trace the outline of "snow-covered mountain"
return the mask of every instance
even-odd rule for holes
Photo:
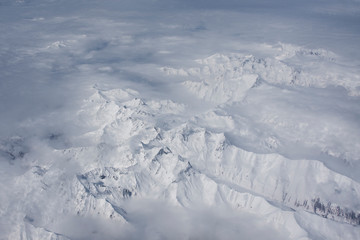
[[[128,1],[78,1],[6,1],[0,2],[1,19],[0,54],[1,85],[0,94],[2,118],[0,128],[0,239],[346,239],[360,239],[360,79],[358,50],[348,50],[359,44],[354,41],[360,34],[357,27],[337,28],[338,22],[358,19],[358,1],[339,6],[336,1],[325,7],[323,3],[301,4],[297,11],[288,6],[282,13],[278,7],[264,12],[269,6],[260,0],[257,4],[228,1],[222,5],[174,1],[145,3],[132,3]],[[332,45],[341,37],[346,38],[347,46]],[[318,26],[319,36],[313,36],[309,26]],[[324,21],[329,19],[334,22],[332,31]],[[310,19],[302,25],[297,22],[305,19],[298,11]],[[304,44],[301,39],[311,40],[313,44]],[[283,1],[275,1],[273,6],[281,6]],[[276,16],[280,11],[285,19]]]

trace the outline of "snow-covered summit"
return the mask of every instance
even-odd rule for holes
[[[191,1],[181,0],[135,1],[4,0],[0,4],[0,239],[64,239],[68,240],[97,239],[299,239],[360,239],[360,155],[359,52],[358,3],[347,0],[347,6],[335,7],[344,4],[337,0],[285,3],[285,1]]]

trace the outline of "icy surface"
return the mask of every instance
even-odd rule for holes
[[[0,239],[234,239],[360,239],[360,56],[359,1],[308,1],[289,4],[284,1],[186,1],[94,1],[45,0],[5,1],[0,1]]]

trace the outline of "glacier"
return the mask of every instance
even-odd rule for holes
[[[360,114],[359,29],[356,23],[360,9],[359,1],[350,1],[346,4],[333,0],[326,4],[321,1],[299,3],[289,6],[280,0],[274,1],[271,7],[266,1],[240,2],[228,0],[221,4],[210,1],[114,1],[49,1],[41,0],[9,1],[0,1],[0,111],[0,239],[267,239],[360,239]]]

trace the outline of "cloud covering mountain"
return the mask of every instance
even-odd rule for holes
[[[3,0],[0,6],[0,239],[360,239],[360,157],[360,99],[359,1],[203,1],[156,0],[152,1],[99,1],[37,0],[11,1]]]

